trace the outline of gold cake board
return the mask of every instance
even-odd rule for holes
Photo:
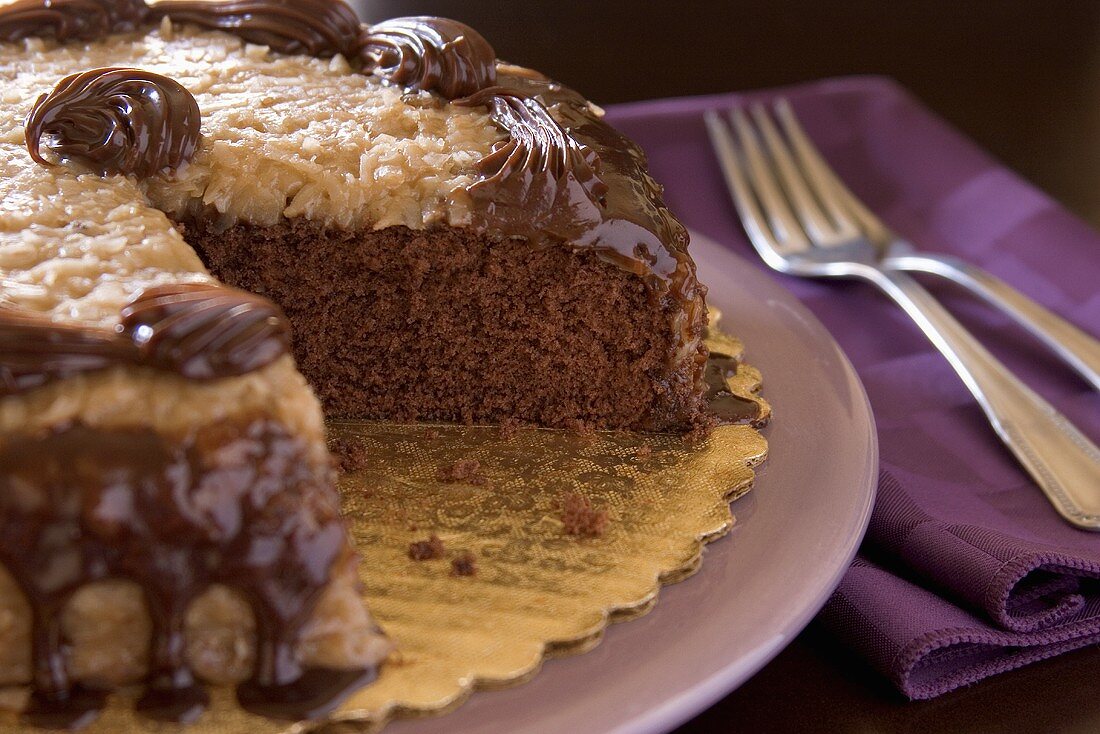
[[[271,734],[309,731],[320,726],[327,732],[375,732],[394,718],[440,714],[460,706],[473,691],[515,685],[535,676],[545,658],[583,653],[598,644],[608,624],[636,618],[654,608],[661,585],[682,581],[700,568],[703,545],[726,534],[734,524],[728,502],[748,491],[768,448],[765,439],[749,425],[721,426],[696,444],[672,435],[601,432],[588,434],[530,428],[507,432],[495,427],[439,426],[334,422],[328,427],[334,441],[363,444],[363,464],[341,478],[340,488],[352,535],[362,556],[360,574],[370,612],[397,646],[375,682],[353,695],[329,722],[289,724],[251,716],[234,705],[231,690],[212,690],[212,707],[186,731],[201,734]],[[568,535],[560,515],[563,496],[577,493],[608,514],[606,530],[598,538]],[[179,729],[144,720],[132,713],[133,692],[115,695],[101,717],[85,731],[112,733]],[[476,458],[487,481],[482,485],[440,481],[440,468]],[[765,414],[770,408],[756,395],[761,376],[744,364],[728,382],[733,393],[759,401]],[[418,561],[409,557],[409,544],[429,537],[437,534],[445,546],[442,558]],[[476,557],[476,575],[452,576],[451,560],[466,551]],[[719,352],[740,355],[738,342],[716,334],[709,341]],[[0,731],[21,729],[0,725]]]

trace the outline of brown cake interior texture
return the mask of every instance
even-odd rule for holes
[[[288,220],[271,228],[238,223],[223,232],[204,219],[183,224],[184,235],[216,277],[229,284],[264,295],[282,306],[293,325],[293,349],[297,364],[316,391],[329,417],[485,423],[515,420],[553,427],[588,427],[665,431],[686,431],[701,419],[703,401],[694,388],[692,358],[676,361],[671,299],[591,249],[574,249],[563,243],[536,247],[521,238],[497,239],[473,230],[448,227],[414,230],[403,227],[354,231],[335,230],[304,220]]]

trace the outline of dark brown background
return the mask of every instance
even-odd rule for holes
[[[728,0],[722,3],[685,0],[362,0],[366,19],[416,14],[447,15],[479,28],[505,59],[537,68],[605,104],[655,97],[699,94],[771,86],[842,74],[874,73],[892,76],[1002,160],[1100,227],[1100,0]],[[930,702],[906,703],[891,687],[812,627],[750,682],[678,732],[684,734],[731,731],[804,732],[912,732],[945,731],[1008,732],[1100,732],[1100,647],[1012,672]]]

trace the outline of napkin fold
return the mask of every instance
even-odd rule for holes
[[[995,519],[983,524],[962,523],[929,514],[920,507],[922,487],[907,488],[887,471],[881,474],[875,510],[861,552],[818,619],[912,699],[930,698],[997,673],[1100,641],[1100,552],[1069,548],[1029,540],[1024,526],[1013,532],[997,529]]]
[[[875,510],[861,552],[817,620],[911,698],[930,698],[994,674],[1100,641],[1100,535],[1079,531],[1064,523],[995,435],[962,382],[907,317],[870,287],[852,283],[825,283],[775,276],[821,319],[847,353],[867,389],[878,424],[882,470]],[[703,125],[702,112],[782,96],[789,98],[808,133],[852,190],[893,228],[925,249],[958,255],[981,266],[1093,334],[1100,334],[1100,236],[951,128],[892,80],[859,76],[754,93],[644,102],[610,107],[607,119],[645,147],[654,176],[665,185],[668,204],[689,226],[755,259],[733,210]],[[1002,314],[951,287],[929,279],[933,291],[1009,367],[1095,440],[1100,440],[1100,396]],[[778,420],[782,420],[782,396],[771,396]]]

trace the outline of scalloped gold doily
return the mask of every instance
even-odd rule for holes
[[[751,487],[754,466],[766,456],[766,440],[750,426],[723,426],[693,446],[677,436],[603,432],[588,434],[524,428],[507,437],[496,427],[435,426],[337,422],[329,425],[332,437],[364,444],[365,465],[340,479],[345,511],[362,558],[360,572],[371,613],[398,646],[375,683],[356,693],[334,717],[356,732],[378,730],[391,718],[445,712],[460,704],[472,690],[520,683],[536,673],[545,656],[584,652],[598,643],[607,624],[642,615],[654,605],[660,585],[682,580],[699,568],[703,544],[724,535],[734,523],[727,503]],[[231,691],[215,690],[211,708],[188,732],[227,734],[259,734],[308,730],[312,725],[289,725],[250,716],[233,705]],[[570,492],[584,496],[610,516],[605,533],[596,539],[568,536],[560,519],[562,498]],[[157,728],[131,713],[132,695],[121,694],[87,731],[116,733]],[[478,459],[488,484],[440,483],[439,470],[463,459]],[[729,381],[732,392],[759,401],[766,415],[769,406],[755,395],[761,376],[744,364]],[[409,544],[433,534],[439,535],[446,549],[443,558],[417,562],[408,557]],[[475,576],[451,576],[451,559],[465,550],[477,556]],[[740,355],[740,343],[716,332],[708,341],[717,352]]]

